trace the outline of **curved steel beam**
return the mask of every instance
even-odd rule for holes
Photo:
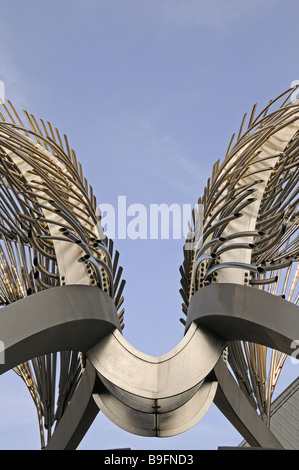
[[[84,285],[69,285],[45,290],[4,307],[0,310],[1,340],[4,345],[4,359],[0,365],[0,375],[16,366],[35,357],[54,352],[73,350],[83,352],[87,351],[102,338],[115,329],[120,328],[113,300],[99,288]]]
[[[55,429],[55,431],[44,450],[75,450],[85,435],[100,410],[93,397],[93,393],[96,391],[96,384],[98,380],[96,372],[93,366],[87,361],[85,370],[82,375],[82,379],[62,417]]]
[[[234,284],[213,284],[196,292],[192,298],[188,311],[186,329],[193,327],[194,322],[229,341],[240,340],[252,342],[277,349],[289,355],[293,352],[292,345],[293,340],[299,337],[299,307],[290,302],[264,291],[251,287]],[[211,376],[219,383],[214,400],[215,404],[252,447],[282,448],[281,444],[262,420],[222,361],[219,361],[215,367]]]
[[[282,445],[262,420],[236,382],[223,361],[219,361],[214,370],[215,377],[218,382],[217,392],[213,401],[219,409],[238,431],[248,443],[252,447],[258,447],[278,449],[283,449]]]
[[[242,285],[224,284],[213,284],[198,291],[193,295],[189,306],[186,326],[186,330],[194,322],[228,341],[237,340],[247,341],[267,346],[281,351],[289,355],[293,354],[292,341],[299,338],[299,307],[288,301],[269,293],[255,288]]]
[[[103,413],[113,422],[119,427],[131,433],[147,437],[168,437],[176,435],[189,429],[202,419],[212,404],[217,388],[217,380],[206,380],[188,394],[188,401],[185,395],[185,402],[181,400],[181,397],[176,397],[180,402],[166,410],[162,400],[153,401],[151,408],[146,412],[142,411],[138,408],[140,404],[140,397],[135,397],[135,404],[131,401],[130,406],[123,401],[117,398],[117,394],[112,394],[102,383],[98,392],[94,395],[94,399]]]

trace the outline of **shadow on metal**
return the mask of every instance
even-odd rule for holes
[[[84,370],[81,381],[74,394],[71,401],[57,426],[45,449],[46,450],[75,450],[78,446],[95,419],[99,411],[100,411],[93,397],[94,393],[97,389],[96,385],[99,380],[93,366],[87,361],[85,370]]]
[[[220,360],[214,369],[215,380],[218,381],[217,391],[214,399],[214,403],[235,428],[246,440],[250,446],[260,448],[283,449],[283,446],[266,425],[264,421],[260,417],[250,403],[248,399],[239,387],[223,361]]]

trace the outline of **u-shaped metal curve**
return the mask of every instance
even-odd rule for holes
[[[293,340],[299,337],[298,306],[266,292],[251,287],[234,284],[214,284],[196,292],[190,303],[188,311],[185,337],[172,351],[158,358],[144,354],[132,347],[117,330],[107,336],[87,352],[87,356],[96,369],[102,385],[94,398],[109,419],[123,429],[140,435],[165,437],[183,432],[199,421],[214,399],[217,389],[217,380],[207,379],[211,370],[215,367],[227,342],[234,340],[243,340],[261,344],[291,354]]]
[[[4,359],[0,365],[0,375],[32,358],[56,351],[78,350],[85,353],[96,370],[101,381],[94,398],[99,407],[113,421],[119,421],[119,417],[125,413],[135,417],[124,427],[129,431],[144,435],[172,435],[184,431],[197,422],[209,408],[215,396],[217,385],[217,381],[207,382],[205,379],[217,362],[225,345],[224,341],[199,328],[194,324],[176,348],[161,357],[154,357],[141,353],[127,342],[120,332],[120,328],[113,300],[99,288],[75,284],[48,289],[10,304],[0,310],[1,336],[4,347]],[[160,433],[158,422],[164,423]],[[203,362],[195,359],[200,356]]]
[[[145,436],[156,436],[163,437],[175,435],[185,431],[197,423],[206,412],[212,403],[217,389],[217,382],[205,380],[218,361],[226,344],[226,340],[210,333],[204,329],[193,324],[179,344],[169,352],[161,356],[156,357],[145,354],[137,350],[123,337],[119,331],[115,330],[87,352],[87,357],[96,369],[102,384],[101,388],[95,399],[101,409],[108,418],[120,427],[132,433]]]

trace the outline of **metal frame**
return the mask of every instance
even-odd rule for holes
[[[279,96],[257,115],[255,104],[245,128],[246,114],[234,143],[232,138],[223,162],[217,161],[199,204],[203,212],[194,212],[184,251],[184,261],[180,266],[185,333],[176,348],[161,357],[152,357],[139,352],[126,341],[122,333],[124,323],[122,267],[118,267],[119,254],[103,233],[92,188],[88,185],[74,151],[69,146],[66,136],[25,112],[26,126],[9,101],[0,114],[0,275],[0,324],[5,346],[5,363],[0,366],[3,373],[12,367],[25,382],[37,407],[42,449],[75,449],[100,409],[119,426],[131,432],[147,436],[168,436],[183,432],[196,423],[206,413],[213,400],[251,445],[280,448],[280,444],[269,430],[271,398],[285,359],[291,352],[292,340],[298,338],[298,293],[299,265],[298,205],[299,105],[290,100],[292,89]],[[267,359],[268,351],[271,355],[269,368]]]

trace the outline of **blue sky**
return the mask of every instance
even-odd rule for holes
[[[231,136],[239,127],[242,117],[257,102],[263,105],[289,87],[292,81],[299,79],[298,30],[299,3],[295,0],[213,0],[95,0],[0,0],[0,80],[4,81],[6,97],[11,100],[19,111],[23,109],[50,122],[66,134],[100,203],[117,204],[118,195],[125,195],[129,204],[173,203],[194,205],[201,194],[214,162],[223,156]],[[136,347],[149,354],[158,355],[168,351],[177,344],[182,337],[179,266],[182,261],[183,240],[128,240],[115,240],[127,283],[124,294],[126,311],[124,336]],[[162,440],[141,438],[119,430],[100,413],[81,445],[81,449],[104,449],[124,447],[151,449],[216,449],[220,445],[237,445],[242,439],[216,408],[212,407],[202,421],[188,432],[176,437]],[[39,448],[38,428],[33,403],[21,380],[12,372],[0,378],[0,449]],[[298,373],[296,366],[288,364],[277,389],[282,390]]]

